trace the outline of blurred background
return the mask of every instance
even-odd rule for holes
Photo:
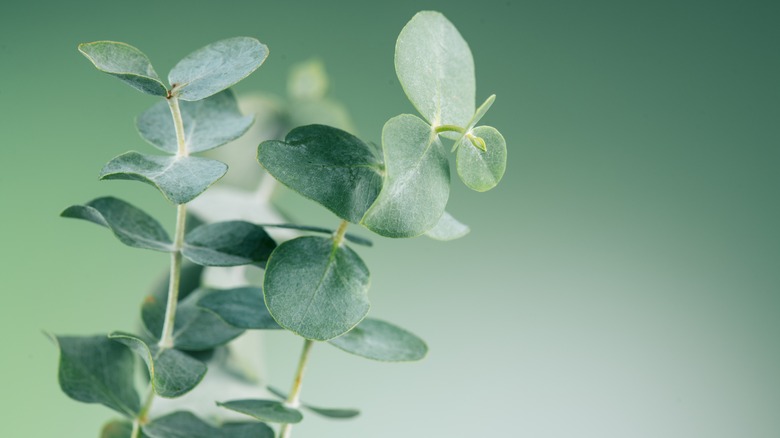
[[[113,413],[101,406],[78,404],[61,393],[56,382],[57,350],[41,333],[91,334],[134,329],[141,299],[167,266],[167,255],[124,247],[105,230],[57,217],[64,207],[110,193],[142,207],[170,225],[175,211],[151,187],[123,182],[97,182],[97,174],[107,160],[127,150],[154,151],[135,134],[133,118],[156,101],[95,70],[75,49],[80,42],[108,39],[128,42],[147,53],[162,77],[185,54],[210,42],[237,35],[255,36],[271,48],[267,63],[235,89],[240,94],[264,91],[284,96],[290,66],[313,57],[321,59],[331,79],[330,95],[346,106],[361,137],[378,142],[383,122],[400,113],[414,113],[393,72],[394,39],[418,9],[443,11],[470,44],[477,65],[477,101],[495,93],[499,97],[483,122],[498,128],[508,141],[509,165],[501,186],[485,194],[472,193],[454,178],[449,211],[473,228],[468,237],[447,244],[423,238],[399,241],[375,237],[375,247],[357,249],[372,271],[372,315],[406,327],[429,342],[429,358],[414,364],[376,364],[325,345],[315,347],[302,392],[312,404],[362,408],[357,420],[338,422],[310,417],[294,431],[298,437],[660,437],[780,437],[780,214],[780,111],[779,2],[770,1],[414,1],[264,2],[31,0],[0,5],[0,197],[2,212],[0,250],[2,361],[0,410],[6,435],[25,437],[91,437]],[[267,339],[267,376],[273,385],[288,388],[301,344],[295,336],[279,333]],[[305,222],[334,227],[338,220],[313,204],[288,194],[290,213]]]

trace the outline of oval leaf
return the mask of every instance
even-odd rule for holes
[[[167,89],[153,68],[147,56],[138,49],[125,43],[109,41],[98,41],[90,43],[83,43],[78,46],[79,51],[91,61],[97,69],[114,76],[136,89],[148,94],[160,96],[167,96]]]
[[[285,141],[265,141],[258,147],[258,159],[262,166],[278,180],[295,191],[327,208],[343,219],[357,224],[381,190],[383,167],[375,147],[342,130],[323,125],[309,125],[294,129],[286,136]]]
[[[109,338],[127,346],[143,359],[147,366],[151,383],[156,393],[162,397],[173,398],[181,396],[193,389],[203,378],[207,370],[205,364],[175,349],[162,349],[155,344],[148,344],[140,338],[131,334],[119,332],[110,333]]]
[[[227,171],[227,165],[218,161],[201,157],[177,156],[172,157],[147,155],[131,151],[116,157],[104,166],[100,175],[101,180],[134,180],[147,183],[157,188],[167,199],[176,204],[184,204],[195,198],[223,176]]]
[[[367,358],[379,361],[397,362],[404,361],[416,361],[425,357],[428,349],[426,344],[420,338],[409,332],[392,324],[377,319],[367,318],[345,335],[328,341],[333,345],[347,352]]]
[[[296,409],[287,406],[282,402],[271,400],[235,400],[226,402],[217,402],[218,406],[248,415],[260,421],[276,423],[299,423],[303,418],[302,414]]]
[[[467,138],[463,138],[457,152],[456,166],[459,177],[468,187],[476,191],[483,192],[491,189],[499,183],[506,169],[507,153],[506,143],[502,135],[495,128],[487,126],[480,126],[472,130],[472,135],[481,138],[484,142],[486,150],[482,151]]]
[[[75,205],[68,208],[61,213],[62,217],[81,219],[109,228],[120,241],[128,246],[166,252],[173,251],[173,244],[167,233],[159,222],[138,208],[122,200],[112,197],[103,197],[92,200],[84,205]]]
[[[453,240],[463,237],[470,232],[470,228],[453,217],[452,215],[445,211],[436,226],[430,230],[426,232],[426,236],[436,240],[446,241]]]
[[[247,37],[237,37],[216,42],[201,48],[190,54],[177,63],[169,74],[169,81],[172,88],[171,93],[182,100],[193,101],[204,99],[233,85],[248,76],[262,64],[268,55],[268,48],[256,39]]]
[[[217,427],[205,422],[189,412],[179,411],[155,419],[143,427],[143,432],[151,438],[274,438],[273,429],[264,424],[255,422],[249,423],[227,423]]]
[[[62,391],[72,399],[86,403],[99,403],[128,417],[134,418],[140,410],[140,400],[134,384],[135,362],[133,355],[126,347],[114,342],[104,335],[78,337],[72,336],[59,336],[53,337],[60,349],[60,360],[58,374],[59,383]]]
[[[401,115],[391,119],[385,124],[382,135],[382,140],[386,170],[386,178],[379,196],[363,218],[361,223],[378,234],[388,237],[412,237],[420,235],[434,227],[438,222],[444,211],[449,195],[450,176],[448,159],[439,139],[429,125],[417,117],[410,115]]]
[[[343,419],[354,418],[360,414],[360,410],[349,408],[323,408],[314,406],[301,402],[301,407],[302,407],[327,418],[338,419]],[[267,389],[273,394],[284,400],[287,399],[287,395],[274,387],[268,386]]]
[[[198,306],[213,312],[229,324],[241,329],[277,329],[281,328],[271,316],[265,305],[262,289],[254,287],[243,287],[231,289],[211,291],[203,296],[198,302]]]
[[[397,40],[395,52],[395,66],[397,75],[406,94],[415,107],[433,126],[448,125],[465,126],[475,112],[475,78],[473,58],[469,46],[452,23],[440,13],[431,11],[424,11],[416,14],[402,30]]]
[[[221,146],[242,136],[253,123],[253,116],[243,116],[240,111],[234,93],[228,89],[202,100],[194,102],[180,102],[180,109],[184,128],[187,152],[194,153],[205,151]],[[141,136],[148,142],[162,151],[176,154],[178,150],[178,142],[168,103],[163,101],[156,104],[139,116],[136,121],[136,127]]]
[[[270,313],[281,326],[308,339],[329,340],[348,331],[362,320],[368,312],[370,306],[367,295],[369,286],[369,271],[358,255],[345,245],[334,245],[333,239],[308,236],[284,242],[275,250],[268,262],[264,279],[265,302]]]
[[[276,246],[276,244],[265,231],[262,227],[243,221],[227,221],[203,225],[193,230],[186,235],[182,255],[195,263],[207,266],[236,266],[250,264],[261,264],[265,263]]]

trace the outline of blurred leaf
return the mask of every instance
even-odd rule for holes
[[[142,339],[132,334],[120,332],[113,332],[108,337],[125,345],[141,357],[146,364],[153,387],[156,393],[162,397],[173,398],[181,396],[193,389],[203,378],[207,370],[205,364],[175,349],[161,349],[157,344],[148,344]]]
[[[440,13],[431,11],[424,11],[416,14],[402,30],[397,40],[395,54],[395,66],[397,75],[408,98],[432,126],[453,125],[465,127],[475,111],[475,78],[473,58],[469,46],[452,23]]]
[[[185,137],[188,153],[196,153],[212,149],[221,146],[242,136],[249,129],[253,122],[253,116],[242,116],[236,99],[232,90],[228,89],[204,99],[193,102],[184,101],[179,104],[185,133]],[[142,137],[148,142],[160,150],[174,154],[178,153],[178,142],[168,102],[159,102],[138,117],[136,121],[136,127]]]
[[[356,327],[344,335],[328,341],[333,345],[347,352],[370,359],[389,362],[414,361],[422,359],[427,353],[428,348],[424,341],[408,331],[389,323],[376,319],[366,318]]]
[[[276,244],[265,231],[262,227],[243,221],[228,221],[203,225],[193,230],[185,236],[185,243],[182,249],[182,255],[192,261],[205,266],[236,266],[250,264],[262,264],[267,261]]]
[[[210,291],[199,300],[197,305],[213,312],[230,325],[244,329],[277,329],[281,328],[274,320],[268,311],[264,301],[262,289],[254,287],[242,287],[231,289]]]
[[[326,340],[336,337],[348,331],[362,320],[368,312],[370,305],[368,299],[369,271],[358,255],[345,245],[334,245],[334,241],[328,238],[307,236],[284,242],[274,252],[268,262],[264,282],[265,301],[270,313],[281,326],[307,339]]]
[[[109,228],[120,241],[128,246],[166,252],[172,251],[174,245],[167,233],[159,222],[138,208],[126,202],[114,197],[103,197],[92,200],[84,205],[76,205],[69,207],[61,213],[61,217],[81,219]]]
[[[262,64],[268,55],[268,48],[254,38],[244,37],[236,37],[215,42],[199,49],[190,54],[177,63],[169,74],[169,81],[172,88],[171,93],[183,101],[195,101],[203,99],[228,88],[248,76]]]
[[[328,86],[328,78],[321,60],[311,60],[310,61],[299,63],[293,66],[288,78],[288,93],[293,99],[302,100],[319,100],[325,97]]]
[[[286,223],[288,224],[264,224],[258,225],[267,228],[275,228],[290,229],[313,232],[329,234],[334,234],[336,230],[321,227],[292,224]],[[356,235],[347,232],[344,236],[346,240],[356,244],[369,247],[373,246],[373,242],[369,239]]]
[[[218,406],[248,415],[260,421],[276,423],[299,423],[303,418],[302,414],[296,409],[285,406],[282,402],[271,400],[234,400],[226,402],[217,402]]]
[[[382,135],[386,176],[382,190],[374,203],[360,222],[375,233],[388,237],[415,237],[431,229],[437,224],[445,209],[449,195],[450,176],[448,159],[439,139],[430,126],[416,116],[408,115],[401,115],[391,119],[385,124]]]
[[[503,137],[495,128],[487,126],[480,126],[472,130],[473,135],[482,139],[485,143],[486,151],[481,150],[472,144],[467,137],[462,140],[457,152],[456,166],[458,174],[463,182],[470,188],[476,191],[483,192],[491,189],[499,183],[506,169],[507,154],[506,143]]]
[[[302,402],[300,406],[322,416],[334,419],[347,419],[356,417],[360,414],[360,410],[349,408],[323,408],[310,405]],[[269,386],[266,388],[273,394],[284,400],[287,399],[287,394],[273,387]]]
[[[189,412],[179,411],[155,419],[143,427],[143,431],[151,438],[274,438],[273,430],[264,424],[255,422],[247,423],[227,423],[219,427],[212,426]]]
[[[100,438],[150,438],[142,432],[136,437],[132,437],[133,427],[133,423],[125,420],[112,420],[104,425],[101,431]]]
[[[127,348],[111,340],[105,335],[79,337],[73,336],[52,336],[60,348],[60,359],[58,377],[61,390],[72,399],[86,403],[98,403],[133,419],[140,410],[140,400],[134,384],[135,362],[133,355]]]
[[[155,187],[169,200],[175,204],[184,204],[195,198],[222,177],[227,171],[227,165],[218,161],[199,157],[157,156],[142,154],[133,151],[117,156],[105,165],[100,174],[100,180],[134,180],[144,182]]]
[[[470,232],[470,228],[456,219],[446,211],[444,213],[435,227],[426,232],[426,236],[436,240],[448,241],[457,239],[465,236]]]
[[[114,76],[136,89],[148,94],[160,96],[167,96],[167,89],[153,68],[147,56],[138,49],[125,43],[109,41],[98,41],[90,43],[83,43],[78,46],[79,51],[91,61],[97,69]]]
[[[357,223],[377,196],[382,186],[382,164],[375,148],[347,132],[324,125],[309,125],[294,129],[286,136],[285,141],[265,141],[258,147],[258,160],[277,180],[306,197],[324,206],[343,219]]]

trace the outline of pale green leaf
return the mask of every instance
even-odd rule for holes
[[[105,335],[79,337],[73,336],[60,336],[52,337],[60,348],[60,358],[58,376],[60,387],[64,393],[74,400],[86,403],[98,403],[133,419],[140,409],[140,400],[134,384],[135,360],[132,353],[125,347],[111,340]]]
[[[491,189],[497,185],[504,174],[506,168],[507,154],[506,142],[502,135],[495,128],[487,126],[480,126],[471,131],[472,135],[482,139],[487,150],[483,151],[472,143],[468,136],[462,139],[457,152],[456,166],[459,177],[468,187],[476,191],[483,192]]]
[[[429,237],[436,240],[446,241],[458,239],[466,235],[470,232],[470,228],[453,217],[452,215],[445,211],[436,226],[425,233]]]
[[[177,63],[170,72],[168,77],[172,88],[171,93],[183,101],[194,101],[203,99],[228,88],[248,76],[262,64],[268,55],[268,48],[254,38],[244,37],[236,37],[215,42],[199,49],[190,54]]]
[[[276,246],[274,242],[262,227],[243,221],[227,221],[203,225],[193,230],[186,235],[182,255],[195,263],[207,266],[236,266],[250,264],[264,264]]]
[[[452,23],[440,13],[431,11],[424,11],[416,14],[402,30],[397,40],[395,52],[395,66],[397,75],[408,98],[432,126],[448,125],[465,126],[475,111],[475,78],[473,58],[469,46]]]
[[[179,411],[155,419],[143,427],[143,431],[151,438],[273,438],[274,434],[272,429],[263,423],[251,422],[227,423],[217,427],[205,422],[189,412]]]
[[[84,205],[75,205],[68,208],[61,213],[61,217],[81,219],[109,228],[120,241],[128,246],[166,252],[172,251],[173,243],[164,228],[153,218],[141,210],[126,202],[113,197],[103,197],[92,200]]]
[[[379,361],[397,362],[404,361],[416,361],[424,358],[428,350],[427,345],[417,336],[395,325],[376,319],[366,318],[356,327],[344,335],[328,341],[333,345],[347,352],[367,358]]]
[[[127,346],[143,359],[147,366],[151,383],[156,393],[164,398],[173,398],[181,396],[193,389],[203,378],[207,370],[206,365],[180,351],[173,349],[161,349],[157,344],[150,344],[135,335],[119,332],[113,332],[108,337]]]
[[[242,413],[264,422],[281,423],[299,423],[303,418],[302,414],[296,409],[286,406],[282,402],[271,400],[250,400],[236,400],[224,402],[217,402],[218,405],[227,409]]]
[[[255,287],[242,287],[230,289],[209,291],[197,302],[199,306],[215,313],[230,325],[244,329],[277,329],[281,328],[271,316],[266,307],[264,300],[262,289]]]
[[[382,190],[374,203],[362,219],[361,223],[378,234],[388,237],[412,237],[420,235],[431,229],[437,224],[445,209],[449,195],[450,175],[448,159],[440,141],[430,126],[416,116],[408,115],[400,115],[389,120],[384,126],[382,137],[386,175]]]
[[[307,403],[301,402],[301,407],[328,418],[337,419],[347,419],[356,417],[360,414],[359,410],[351,408],[325,408],[313,406]],[[287,394],[271,386],[267,386],[267,388],[270,392],[283,400],[287,399]]]
[[[309,61],[296,64],[292,68],[288,78],[288,93],[293,99],[310,101],[323,99],[327,91],[328,85],[328,78],[321,60],[310,60]]]
[[[494,95],[489,96],[487,100],[477,109],[475,113],[472,117],[462,134],[458,135],[453,145],[453,153],[462,143],[463,138],[467,136],[481,119],[482,119],[494,102],[496,97],[494,93]]]
[[[95,66],[99,70],[114,76],[136,89],[148,94],[160,96],[167,96],[167,89],[153,68],[147,56],[138,49],[125,43],[109,41],[99,41],[95,42],[79,44],[78,50],[90,60]]]
[[[157,156],[142,154],[133,151],[117,156],[105,165],[100,174],[100,179],[107,180],[134,180],[143,182],[154,186],[169,200],[175,204],[184,204],[195,198],[223,176],[227,171],[227,165],[218,161],[206,158],[185,156]]]
[[[357,223],[377,196],[382,186],[382,165],[377,149],[345,131],[324,125],[309,125],[294,129],[286,136],[285,141],[265,141],[258,147],[258,159],[262,166],[278,180],[290,188],[324,206],[343,219]]]
[[[252,125],[254,118],[250,116],[243,116],[233,92],[228,89],[204,99],[194,102],[180,101],[180,108],[185,134],[186,148],[189,153],[196,153],[219,147],[242,136]],[[156,104],[139,116],[136,121],[137,130],[145,140],[160,150],[174,154],[178,152],[178,142],[173,121],[168,103],[163,101]]]
[[[368,299],[369,271],[358,255],[345,245],[334,245],[333,239],[308,236],[284,242],[275,250],[268,262],[264,279],[265,302],[272,316],[283,327],[307,339],[326,340],[336,337],[348,331],[362,320],[368,312],[370,305]]]

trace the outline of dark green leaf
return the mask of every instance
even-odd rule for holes
[[[155,71],[146,55],[136,48],[125,43],[109,41],[99,41],[95,42],[79,44],[78,50],[90,60],[95,66],[99,70],[114,76],[136,89],[148,94],[163,96],[167,96],[167,90]]]
[[[143,431],[151,438],[274,438],[273,430],[265,424],[253,422],[249,423],[227,423],[219,427],[214,426],[205,422],[189,412],[178,411],[155,419],[143,427]]]
[[[234,93],[228,89],[202,100],[194,102],[180,102],[180,108],[185,134],[187,152],[194,153],[208,150],[221,146],[242,136],[249,128],[253,121],[253,116],[243,116],[240,111]],[[178,153],[178,142],[168,102],[159,102],[139,116],[136,122],[136,127],[143,138],[148,142],[161,150],[174,154]]]
[[[167,199],[176,204],[184,204],[195,198],[223,176],[227,171],[227,165],[221,162],[207,158],[184,156],[157,156],[142,154],[133,151],[117,156],[105,165],[100,174],[100,179],[109,180],[117,179],[142,181],[156,187]]]
[[[294,129],[286,136],[285,141],[265,141],[258,147],[258,160],[277,180],[306,197],[318,202],[343,219],[357,223],[372,203],[381,189],[383,168],[375,147],[342,130],[322,125],[309,125]]]
[[[334,241],[328,238],[307,236],[284,242],[275,250],[268,262],[264,280],[265,301],[272,316],[283,327],[308,339],[328,340],[347,332],[364,318],[370,307],[368,299],[369,271],[358,255],[345,245],[334,245]]]
[[[460,238],[466,235],[470,232],[470,228],[466,225],[461,223],[450,214],[445,211],[436,226],[430,230],[426,232],[426,236],[438,240],[447,241]]]
[[[156,393],[162,397],[173,398],[181,396],[193,389],[203,378],[207,370],[205,364],[175,349],[161,349],[157,344],[148,344],[143,339],[131,334],[119,332],[114,332],[108,336],[114,340],[127,346],[142,358],[147,366],[151,382]]]
[[[193,230],[185,236],[185,244],[182,250],[182,255],[193,262],[206,266],[236,266],[250,264],[264,264],[276,246],[275,242],[270,237],[261,227],[245,221],[227,221],[204,225]]]
[[[301,403],[301,407],[305,408],[322,416],[335,419],[343,419],[354,418],[360,414],[360,410],[349,408],[324,408],[318,407],[305,403]],[[273,387],[269,386],[266,388],[273,394],[284,400],[288,395]]]
[[[396,43],[395,58],[396,73],[407,96],[420,113],[434,126],[453,125],[464,127],[475,112],[475,78],[473,58],[469,46],[452,23],[440,13],[431,11],[424,11],[416,14],[402,30]]]
[[[210,44],[195,51],[179,61],[169,73],[169,81],[172,87],[172,94],[182,100],[189,101],[195,101],[203,99],[228,88],[248,76],[262,64],[268,55],[268,48],[254,38],[244,37],[235,37]]]
[[[303,418],[302,414],[296,409],[285,406],[282,402],[270,400],[235,400],[216,404],[222,407],[248,415],[260,421],[276,423],[299,423]]]
[[[385,124],[382,135],[382,139],[386,172],[386,178],[379,196],[360,222],[378,234],[388,237],[412,237],[420,235],[431,229],[437,224],[445,209],[449,195],[450,176],[448,159],[440,141],[430,126],[416,116],[408,115],[402,115],[392,118]]]
[[[457,152],[456,166],[459,177],[471,189],[482,192],[492,189],[499,183],[506,169],[507,153],[506,143],[502,135],[495,128],[487,126],[480,126],[471,131],[472,135],[483,140],[486,148],[485,152],[474,145],[468,137],[462,139]]]
[[[69,207],[61,213],[62,217],[81,219],[109,228],[120,241],[128,246],[167,252],[172,251],[172,241],[162,226],[153,218],[136,207],[122,200],[112,197],[102,197],[93,200],[84,205],[76,205]]]
[[[232,289],[211,291],[203,296],[197,304],[202,307],[215,313],[228,323],[236,327],[244,329],[277,329],[281,328],[271,316],[266,307],[261,288],[249,287],[241,287]]]
[[[80,337],[68,336],[59,336],[53,337],[60,349],[60,359],[58,377],[61,390],[72,399],[86,403],[99,403],[133,419],[140,409],[140,400],[134,384],[135,362],[133,355],[127,348],[110,340],[106,335]]]
[[[333,345],[347,352],[374,360],[394,362],[405,361],[414,361],[422,359],[427,353],[427,346],[422,340],[413,334],[392,324],[376,319],[366,318],[356,327],[344,335],[328,341]]]

